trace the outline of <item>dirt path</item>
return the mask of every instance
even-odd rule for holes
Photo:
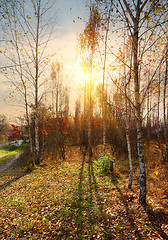
[[[4,154],[0,156],[0,159],[5,156],[9,154],[8,153],[4,153]]]
[[[22,152],[18,154],[8,162],[4,165],[5,166],[0,167],[0,173],[4,171],[10,167],[8,166],[10,166],[21,156]]]

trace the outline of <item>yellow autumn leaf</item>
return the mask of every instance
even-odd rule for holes
[[[158,85],[155,89],[155,93],[157,93],[159,91],[159,87]]]

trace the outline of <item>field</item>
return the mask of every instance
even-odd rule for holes
[[[43,161],[40,166],[32,172],[27,171],[26,165],[24,161],[19,160],[15,163],[7,170],[0,174],[0,195],[1,199],[0,208],[1,217],[0,226],[0,239],[167,239],[168,235],[167,208],[168,204],[167,197],[168,181],[161,165],[155,166],[148,162],[148,195],[147,199],[148,203],[146,207],[141,206],[138,202],[138,172],[135,168],[133,188],[132,191],[127,189],[129,171],[125,159],[114,160],[114,172],[105,174],[101,173],[94,160],[82,155],[79,149],[74,147],[70,149],[66,161],[55,161],[46,156],[47,161]],[[134,166],[137,166],[135,161]]]
[[[52,160],[49,156],[45,156],[45,159],[38,168],[31,172],[27,171],[26,162],[19,160],[12,167],[0,174],[0,196],[1,200],[0,207],[0,239],[153,239],[168,239],[168,227],[167,210],[168,204],[167,195],[168,183],[164,168],[156,162],[147,161],[148,183],[148,187],[147,206],[143,206],[138,203],[139,188],[137,163],[134,161],[134,180],[132,190],[128,190],[127,186],[129,174],[127,161],[123,158],[119,159],[114,159],[114,172],[105,174],[101,172],[94,159],[90,159],[86,156],[83,156],[77,146],[69,149],[68,155],[65,162]]]

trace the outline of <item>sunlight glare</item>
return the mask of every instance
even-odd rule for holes
[[[77,58],[74,64],[74,68],[75,78],[76,83],[82,86],[84,85],[85,81],[88,81],[89,77],[89,71],[86,65],[86,63],[85,65],[79,57],[78,60]]]

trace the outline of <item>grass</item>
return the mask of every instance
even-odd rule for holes
[[[1,156],[8,153],[6,150],[2,149],[0,149],[0,156]]]
[[[0,146],[0,167],[1,167],[15,156],[19,153],[23,151],[27,145],[27,144],[24,143],[20,145],[12,145]]]
[[[123,159],[116,160],[113,175],[109,174],[101,174],[88,158],[81,155],[79,149],[74,148],[65,162],[57,162],[48,158],[41,165],[32,172],[28,174],[21,174],[20,169],[7,170],[6,173],[0,175],[0,184],[1,188],[0,195],[1,200],[0,207],[0,214],[1,218],[0,225],[0,239],[20,239],[24,238],[31,239],[120,239],[165,239],[168,235],[168,227],[166,214],[166,210],[168,205],[162,192],[167,190],[167,181],[164,174],[164,168],[158,165],[157,169],[149,163],[150,169],[148,180],[150,183],[148,186],[148,206],[145,208],[138,203],[138,178],[137,169],[135,169],[134,175],[133,192],[127,189],[126,184],[128,181],[128,168],[122,166]],[[164,175],[165,186],[161,184]],[[160,174],[156,176],[156,169]],[[18,172],[18,178],[14,175]],[[23,166],[23,172],[26,170]],[[161,194],[159,196],[158,190]]]

